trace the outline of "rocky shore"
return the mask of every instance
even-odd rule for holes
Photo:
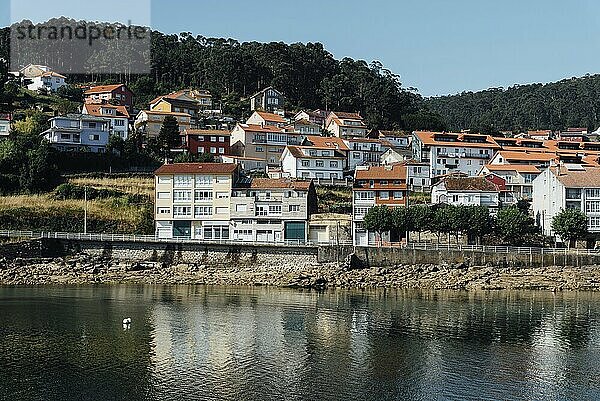
[[[342,263],[285,265],[281,266],[261,265],[214,266],[190,263],[167,265],[160,262],[131,262],[109,259],[82,254],[67,257],[48,259],[0,259],[0,285],[69,285],[92,284],[183,284],[233,286],[268,286],[302,288],[392,288],[474,290],[499,290],[504,289],[561,291],[565,290],[600,291],[600,266],[573,267],[513,268],[501,268],[488,266],[446,265],[400,265],[389,268],[353,269],[348,261]]]

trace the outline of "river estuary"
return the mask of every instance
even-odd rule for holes
[[[0,287],[0,399],[13,400],[425,400],[547,400],[600,399],[600,294],[568,292],[469,292],[367,291],[334,290],[322,292],[258,287],[244,288],[188,286],[120,286],[44,287]],[[122,319],[132,318],[131,327],[124,329]]]

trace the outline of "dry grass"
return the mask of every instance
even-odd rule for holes
[[[51,209],[59,209],[84,210],[84,201],[80,200],[57,200],[48,195],[21,195],[17,196],[12,196],[0,197],[0,210],[12,209],[16,208],[25,207],[34,209],[39,212]],[[138,220],[141,212],[139,206],[133,205],[124,205],[113,199],[104,199],[88,201],[88,214],[99,219],[121,221],[134,222]]]
[[[152,177],[137,177],[133,178],[129,177],[119,177],[115,178],[72,178],[68,180],[70,183],[81,186],[87,186],[99,189],[103,188],[117,190],[132,194],[141,194],[150,196],[154,196],[154,181]]]

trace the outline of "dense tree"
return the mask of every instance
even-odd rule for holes
[[[483,206],[466,206],[466,223],[464,226],[465,233],[470,237],[474,237],[478,245],[481,243],[481,237],[494,231],[494,222],[487,207]]]
[[[570,248],[572,242],[586,237],[588,233],[587,218],[586,214],[577,209],[564,209],[552,219],[552,230],[564,241],[566,241],[568,247]]]
[[[409,207],[410,216],[412,224],[412,230],[418,232],[418,239],[420,243],[421,237],[421,233],[426,231],[430,231],[432,228],[433,212],[431,207],[427,205],[417,205]]]
[[[444,117],[449,129],[453,130],[470,129],[489,133],[503,130],[518,131],[532,129],[563,129],[567,127],[586,127],[590,130],[594,130],[600,126],[600,75],[587,75],[580,78],[572,78],[548,84],[515,85],[507,89],[493,88],[478,92],[465,92],[455,95],[430,98],[425,102],[428,109]]]
[[[535,231],[533,219],[528,215],[515,206],[500,209],[497,214],[495,219],[496,223],[497,233],[503,241],[510,245],[522,245],[525,241],[527,236],[531,234]]]
[[[174,163],[211,163],[215,162],[215,158],[213,154],[209,153],[203,153],[195,154],[187,153],[183,153],[178,155],[174,158]]]

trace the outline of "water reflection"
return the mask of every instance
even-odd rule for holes
[[[0,288],[0,393],[10,399],[126,399],[183,400],[214,399],[362,400],[401,399],[600,399],[599,325],[600,295],[585,293],[499,292],[482,293],[393,291],[362,292],[350,291],[311,292],[260,288],[244,289],[185,286],[119,286],[72,288]],[[122,318],[132,317],[131,330],[122,331]]]

